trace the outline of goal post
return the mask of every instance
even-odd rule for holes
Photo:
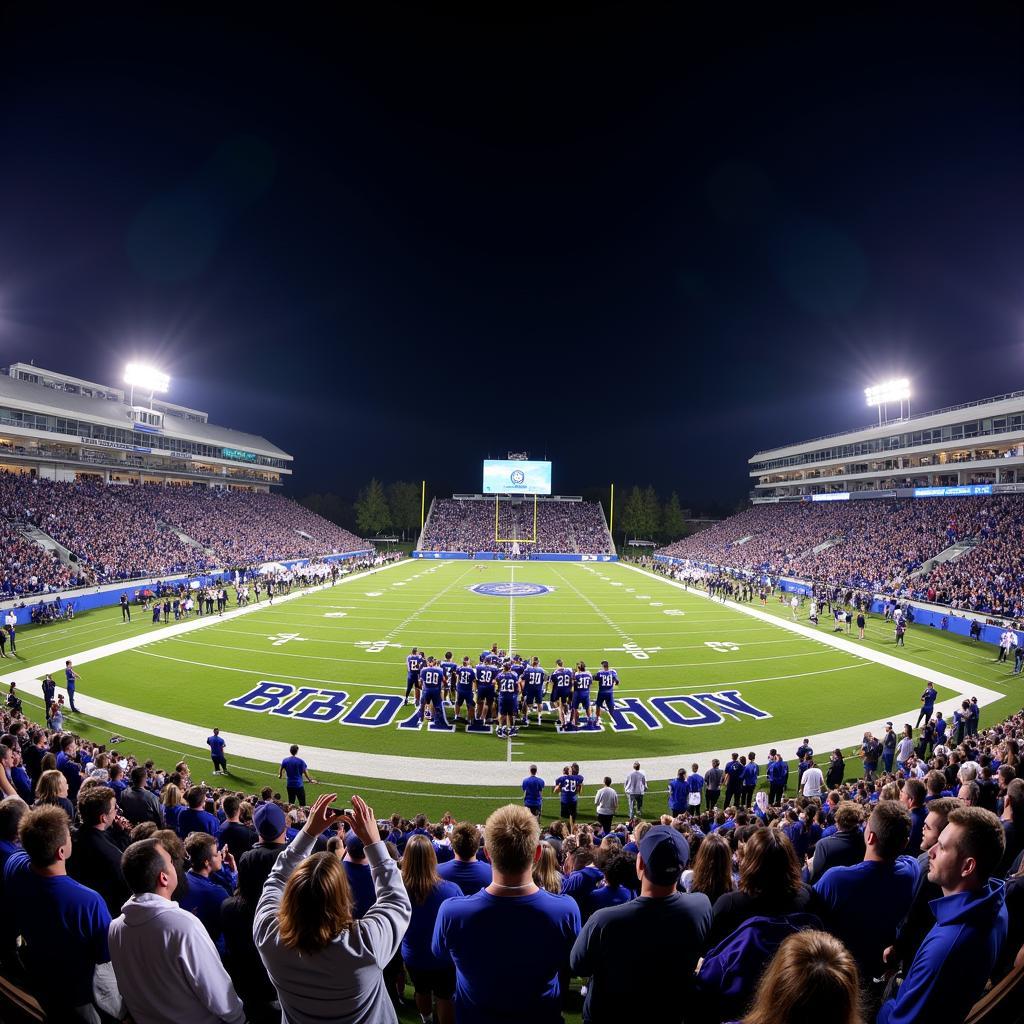
[[[538,496],[534,493],[533,518],[533,526],[532,537],[500,537],[499,512],[499,495],[495,494],[495,543],[520,544],[535,544],[537,540],[538,508]]]

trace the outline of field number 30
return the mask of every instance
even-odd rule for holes
[[[733,652],[739,650],[739,645],[732,642],[708,641],[704,644],[713,650],[724,653]]]

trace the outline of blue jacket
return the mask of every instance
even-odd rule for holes
[[[756,785],[759,773],[759,767],[754,761],[749,761],[743,768],[742,773],[742,782],[744,786],[751,787]]]
[[[992,878],[980,893],[961,893],[933,900],[928,904],[937,921],[925,938],[895,998],[883,1004],[877,1017],[877,1024],[911,1024],[924,1021],[963,1020],[983,991],[1006,937],[1008,925],[1008,915],[1004,905],[1005,895],[1004,882]]]

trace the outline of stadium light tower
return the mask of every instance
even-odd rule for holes
[[[910,416],[910,381],[906,378],[898,378],[865,389],[865,396],[868,407],[877,406],[879,414],[879,426],[888,421],[887,410],[887,405],[898,402],[900,406],[900,419],[904,417],[903,402],[907,402],[906,415]],[[885,413],[883,419],[883,409]]]
[[[158,392],[165,393],[169,390],[170,380],[169,376],[151,366],[135,363],[130,363],[125,366],[124,380],[130,387],[130,405],[134,407],[134,391],[136,387],[149,392],[150,409],[152,409],[153,395]]]

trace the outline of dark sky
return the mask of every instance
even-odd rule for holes
[[[575,7],[533,16],[496,4],[488,15],[375,1],[369,13],[317,21],[303,5],[275,5],[267,16],[160,13],[160,8],[8,6],[0,16],[0,355],[114,383],[127,357],[149,356],[173,375],[171,400],[208,410],[215,422],[263,433],[296,456],[295,490],[354,490],[370,476],[426,478],[438,489],[478,490],[481,458],[520,448],[553,459],[555,491],[572,494],[613,480],[677,490],[696,509],[735,503],[748,489],[745,460],[757,449],[869,422],[862,387],[895,374],[911,376],[920,411],[1024,386],[1024,47],[1024,22],[1014,5],[862,6],[848,12],[754,16],[731,4],[726,19],[701,22],[690,4]]]

